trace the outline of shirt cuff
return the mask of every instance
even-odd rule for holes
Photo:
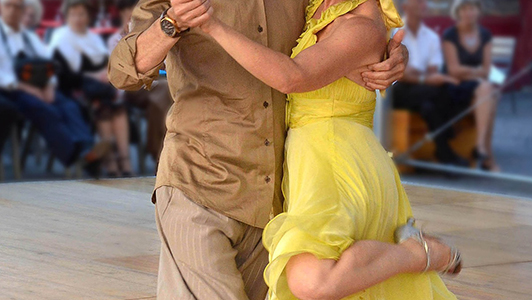
[[[116,53],[112,55],[114,59],[111,62],[111,67],[130,77],[132,80],[143,83],[145,89],[150,90],[153,82],[153,81],[159,78],[159,70],[163,67],[164,61],[148,71],[144,73],[138,72],[135,63],[135,59],[137,52],[137,40],[141,33],[137,32],[125,36],[115,49]]]

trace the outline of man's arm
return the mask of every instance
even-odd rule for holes
[[[427,69],[427,73],[423,73],[418,70],[411,67],[407,67],[405,74],[401,81],[402,82],[413,84],[424,84],[432,86],[440,86],[446,83],[456,84],[455,85],[459,84],[458,80],[450,76],[440,73],[437,66],[431,66]]]
[[[120,41],[111,55],[108,74],[110,82],[117,88],[128,90],[138,90],[144,86],[150,88],[153,81],[158,78],[158,74],[168,53],[180,39],[169,37],[162,32],[159,21],[160,15],[169,8],[168,15],[178,23],[181,29],[197,27],[204,13],[204,4],[202,0],[141,0],[133,12],[131,33],[127,35]]]
[[[452,43],[448,41],[444,41],[444,50],[445,58],[449,72],[452,77],[456,78],[461,81],[470,80],[475,80],[481,78],[486,78],[489,73],[489,67],[486,63],[482,67],[476,68],[461,65],[459,60],[457,47]]]
[[[120,40],[110,57],[108,71],[109,80],[116,88],[127,90],[138,90],[144,86],[149,88],[152,82],[157,78],[160,65],[164,57],[153,64],[151,70],[144,70],[141,73],[136,65],[136,58],[139,50],[143,50],[136,46],[140,35],[149,29],[159,18],[162,12],[171,6],[169,1],[161,0],[140,0],[138,5],[134,10],[132,18],[132,29],[130,33]],[[155,45],[159,43],[155,38],[152,42]]]
[[[201,29],[214,38],[237,62],[258,79],[275,89],[287,94],[312,91],[323,87],[341,78],[346,77],[356,72],[357,76],[368,65],[379,61],[384,55],[386,47],[386,30],[381,17],[370,14],[379,8],[369,1],[355,9],[351,16],[332,28],[329,34],[325,36],[315,45],[303,50],[294,58],[270,49],[263,45],[255,42],[232,29],[227,25],[215,18],[210,19],[208,23],[202,24]]]
[[[409,53],[406,47],[401,44],[405,34],[404,30],[399,30],[390,41],[387,48],[388,55],[388,59],[380,63],[369,66],[367,71],[362,73],[362,77],[366,83],[365,88],[369,90],[385,90],[395,82],[403,78],[409,59]]]
[[[422,75],[422,73],[416,69],[412,67],[407,67],[404,73],[404,75],[402,79],[399,81],[406,83],[414,84],[418,84],[420,83],[420,79]]]

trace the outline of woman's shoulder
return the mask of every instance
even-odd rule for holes
[[[490,30],[483,26],[480,26],[480,35],[483,42],[486,43],[490,42],[492,39],[492,34]]]
[[[49,45],[49,47],[53,49],[58,47],[61,43],[64,43],[70,40],[68,37],[68,28],[65,26],[60,26],[62,27],[55,28],[52,33]]]
[[[457,27],[453,25],[445,30],[442,35],[443,39],[448,41],[455,42],[458,40],[458,32]]]

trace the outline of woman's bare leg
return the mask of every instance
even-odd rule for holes
[[[106,141],[112,144],[114,143],[114,136],[113,132],[112,123],[110,120],[104,119],[106,120],[98,120],[97,125],[98,133],[102,141]],[[115,157],[114,151],[110,151],[105,158],[104,163],[104,167],[107,173],[112,174],[118,174],[118,166]]]
[[[490,131],[490,128],[493,122],[492,117],[493,105],[493,101],[485,99],[491,99],[493,90],[491,85],[487,82],[482,82],[478,87],[475,92],[475,98],[472,105],[476,105],[482,101],[482,103],[475,108],[474,113],[476,121],[477,129],[477,148],[480,153],[489,155],[488,151],[490,147],[488,144]]]
[[[333,300],[340,299],[364,290],[399,274],[408,273],[417,273],[423,271],[426,265],[426,255],[424,250],[418,242],[411,239],[400,245],[368,240],[355,243],[343,253],[339,260],[321,260],[308,253],[295,256],[291,258],[286,267],[288,284],[291,291],[299,300]],[[450,259],[450,248],[434,239],[427,238],[431,253],[431,270],[443,270]]]
[[[127,113],[125,109],[115,114],[112,119],[112,128],[113,134],[115,138],[119,157],[119,162],[123,173],[130,173],[132,172],[130,156],[129,141],[129,126]]]
[[[492,139],[498,102],[493,93],[493,86],[488,82],[483,81],[479,86],[475,92],[475,97],[474,104],[479,103],[480,100],[484,102],[475,108],[475,115],[478,135],[477,138],[477,148],[479,152],[488,156],[490,158],[485,163],[489,166],[492,171],[498,171],[499,169],[494,158],[492,148]]]

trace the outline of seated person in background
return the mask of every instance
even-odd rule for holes
[[[26,7],[23,20],[23,25],[26,30],[33,31],[38,28],[41,23],[43,16],[44,11],[43,6],[40,0],[25,0]]]
[[[51,39],[50,46],[54,59],[61,64],[61,73],[59,77],[60,89],[69,95],[73,95],[80,91],[90,103],[94,111],[98,132],[102,140],[115,144],[118,154],[110,153],[106,160],[105,167],[109,177],[132,177],[132,172],[129,154],[129,126],[127,112],[125,104],[117,99],[118,93],[116,89],[110,85],[106,74],[109,52],[102,38],[89,30],[92,6],[88,0],[64,0],[62,10],[66,20],[66,26],[55,29]]]
[[[444,86],[446,83],[458,84],[458,80],[440,73],[439,70],[443,63],[443,57],[440,40],[436,33],[422,23],[427,6],[426,0],[403,0],[402,7],[405,14],[405,36],[403,42],[411,54],[404,78],[393,87],[393,108],[406,109],[412,111],[419,112],[428,125],[429,130],[433,131],[445,124],[451,114],[449,97]],[[469,166],[468,161],[455,153],[449,145],[449,140],[452,136],[452,130],[448,130],[435,138],[436,150],[436,158],[442,163],[463,166]]]
[[[490,171],[499,171],[492,150],[492,140],[496,111],[498,102],[496,97],[493,93],[495,87],[487,80],[491,68],[492,38],[490,32],[479,24],[481,13],[481,0],[456,0],[453,5],[451,13],[457,24],[446,30],[443,36],[443,46],[446,63],[446,72],[461,82],[457,85],[449,85],[448,89],[456,111],[462,111],[472,105],[485,101],[475,108],[474,112],[478,134],[476,148],[472,156],[478,160],[480,168]]]
[[[37,66],[46,63],[48,52],[45,46],[36,35],[21,28],[25,5],[25,0],[1,0],[0,38],[0,64],[1,74],[0,96],[10,100],[20,113],[37,127],[47,143],[52,152],[65,166],[69,166],[79,160],[83,162],[87,171],[93,176],[97,175],[99,164],[109,147],[104,142],[95,146],[89,124],[84,121],[80,108],[76,103],[57,92],[54,84],[55,78],[50,76],[53,71],[38,72],[41,76],[37,74]],[[21,72],[22,68],[15,69],[14,64],[35,68],[32,73]],[[28,81],[28,77],[33,78],[40,77],[40,85],[33,80]]]
[[[163,79],[159,79],[153,83],[150,91],[143,89],[139,91],[131,92],[125,92],[123,95],[126,103],[134,106],[146,111],[147,123],[147,139],[146,144],[148,152],[157,163],[161,152],[166,131],[166,115],[173,102],[170,94],[167,80]],[[122,38],[129,33],[129,27],[133,11],[139,0],[119,0],[117,4],[120,14],[122,26],[121,30],[109,38],[108,43],[109,54],[111,53]]]

